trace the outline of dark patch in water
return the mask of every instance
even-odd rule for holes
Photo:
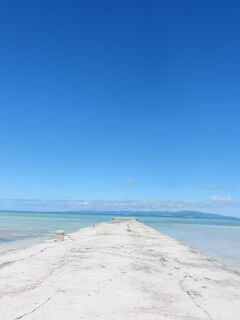
[[[22,240],[29,238],[31,237],[21,236],[17,236],[15,237],[0,237],[0,244],[3,243],[15,241]]]

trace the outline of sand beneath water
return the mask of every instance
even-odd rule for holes
[[[83,229],[71,235],[72,239],[62,242],[46,241],[24,249],[20,249],[0,256],[0,319],[7,320],[16,320],[20,319],[29,320],[74,320],[87,319],[116,320],[120,319],[129,320],[159,320],[163,319],[186,320],[195,319],[240,320],[240,274],[229,269],[222,264],[184,245],[178,241],[160,233],[134,219],[116,219],[111,221]]]

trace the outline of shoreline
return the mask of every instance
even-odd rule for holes
[[[28,238],[24,240],[10,241],[5,243],[0,244],[0,257],[9,253],[15,252],[19,250],[23,250],[38,244],[43,243],[50,242],[54,241],[54,233],[52,233],[51,237],[41,236],[34,238]],[[167,237],[176,241],[181,245],[188,247],[191,250],[197,253],[204,255],[210,259],[220,264],[225,268],[231,270],[240,274],[239,264],[229,264],[225,261],[219,257],[215,257],[208,253],[203,250],[199,249],[184,241],[168,234],[150,225],[144,223],[144,222],[140,221],[140,222]],[[79,232],[83,229],[93,227],[90,225],[76,230],[69,233],[70,235]],[[120,219],[126,219],[130,217],[116,217]],[[106,222],[98,222],[96,225]],[[137,216],[132,218],[138,220]]]
[[[147,216],[149,217],[137,217],[140,221],[157,230],[183,242],[186,245],[196,249],[224,263],[230,268],[240,271],[240,223],[233,223],[224,219],[219,219],[212,223],[213,219],[183,218],[179,219],[171,218],[162,218]],[[63,227],[66,231],[71,233],[76,231],[83,227],[90,226],[97,223],[110,220],[114,216],[90,215],[86,215],[57,214],[23,213],[19,216],[13,212],[9,216],[0,215],[0,220],[2,224],[1,231],[2,239],[16,240],[18,241],[0,242],[0,253],[5,252],[9,249],[21,248],[33,243],[37,243],[42,240],[52,238],[56,230]],[[9,229],[7,226],[9,223]]]
[[[235,320],[239,319],[240,308],[239,304],[240,296],[240,272],[231,269],[224,264],[184,244],[180,241],[162,233],[134,219],[117,219],[107,222],[103,222],[93,226],[83,228],[71,234],[72,240],[67,240],[63,242],[48,240],[6,253],[0,256],[0,317],[6,320],[13,320],[25,318],[26,320],[43,319],[120,319],[214,319]]]

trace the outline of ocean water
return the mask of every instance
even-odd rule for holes
[[[166,234],[179,240],[185,244],[214,258],[222,262],[229,267],[234,269],[240,271],[240,220],[224,219],[211,219],[189,218],[168,218],[142,217],[141,221],[150,226]]]
[[[158,230],[179,240],[188,245],[221,261],[232,268],[240,271],[240,220],[224,219],[176,218],[156,217],[146,216],[142,216],[137,218],[144,223]],[[56,229],[63,229],[67,232],[72,232],[84,227],[101,222],[108,221],[117,214],[110,215],[94,214],[64,213],[30,212],[6,212],[0,211],[0,253],[26,246],[44,239],[49,239],[54,237],[54,233]]]
[[[93,215],[73,213],[38,212],[20,212],[0,211],[0,254],[6,251],[21,247],[38,242],[42,240],[54,238],[55,230],[62,229],[69,233],[94,224],[106,221],[112,218],[112,216],[104,215]]]

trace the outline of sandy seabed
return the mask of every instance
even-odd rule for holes
[[[163,319],[172,320],[208,320],[240,320],[240,274],[227,268],[221,263],[184,245],[180,242],[161,233],[133,219],[116,219],[83,229],[71,235],[71,239],[63,242],[50,240],[32,246],[7,253],[0,256],[0,320],[78,320],[82,319],[93,320],[97,319],[104,320],[159,320]]]

